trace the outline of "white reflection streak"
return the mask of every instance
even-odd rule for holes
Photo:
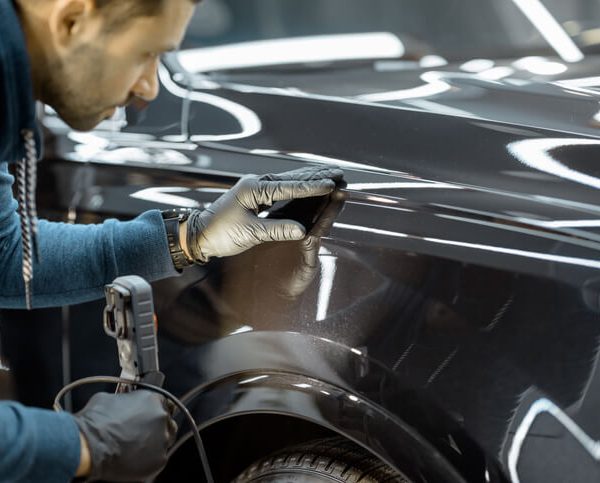
[[[234,69],[261,66],[281,65],[293,63],[305,63],[363,59],[400,58],[405,54],[405,46],[395,34],[387,32],[369,33],[326,35],[255,41],[183,51],[178,54],[178,60],[187,71],[195,73],[236,68]]]
[[[160,65],[159,72],[159,77],[164,87],[172,94],[183,99],[188,99],[210,105],[223,110],[233,116],[239,123],[242,130],[238,133],[234,133],[218,135],[208,134],[191,136],[191,142],[221,141],[239,139],[250,137],[258,133],[262,130],[262,124],[258,116],[251,110],[240,104],[214,95],[192,91],[190,91],[177,85],[171,78],[166,68]]]
[[[596,87],[600,86],[600,76],[593,77],[587,77],[583,78],[573,79],[558,81],[556,83],[563,86],[571,88],[577,88]]]
[[[412,183],[408,182],[391,182],[387,183],[352,183],[347,185],[347,189],[359,191],[364,190],[375,190],[398,189],[420,189],[424,188],[433,189],[462,189],[461,187],[443,183],[424,183],[416,182]]]
[[[531,56],[527,57],[524,57],[512,63],[516,68],[526,70],[534,74],[549,76],[558,75],[567,71],[568,67],[562,63],[554,62],[542,57],[536,56]]]
[[[446,240],[427,237],[423,238],[403,233],[388,231],[362,226],[334,223],[335,228],[372,233],[399,238],[409,238],[420,239],[424,241],[432,243],[493,252],[553,262],[575,265],[597,269],[600,269],[600,263],[593,260],[555,255],[543,253],[500,247],[450,240]]]
[[[90,158],[98,153],[107,149],[110,144],[109,140],[91,133],[72,131],[68,134],[68,138],[79,144],[75,145],[75,152],[85,158]]]
[[[461,78],[477,78],[486,81],[496,81],[514,74],[514,69],[505,66],[503,67],[497,67],[486,70],[474,75],[461,73],[453,73],[438,71],[429,71],[422,74],[421,79],[425,84],[417,87],[406,89],[361,95],[354,98],[365,102],[385,102],[398,101],[427,98],[439,95],[451,91],[452,85],[444,79]]]
[[[348,230],[365,232],[389,236],[401,238],[407,238],[410,236],[407,234],[378,229],[362,226],[345,224],[341,223],[334,223],[334,227],[341,229],[346,229]]]
[[[585,56],[540,0],[512,0],[516,5],[558,54],[562,59],[568,62],[577,62],[583,60]]]
[[[451,85],[439,79],[440,78],[431,71],[420,76],[427,84],[413,88],[387,92],[368,94],[355,97],[361,101],[372,102],[376,102],[397,101],[410,99],[430,97],[444,93],[451,89]]]
[[[352,162],[310,153],[290,152],[283,152],[282,154],[293,157],[318,162],[324,164],[331,165],[335,167],[345,167],[359,169],[366,169],[372,171],[377,171],[387,173],[391,170],[376,167],[376,166],[367,164]]]
[[[429,100],[421,99],[414,100],[406,100],[404,103],[407,105],[412,106],[420,110],[441,114],[453,116],[464,117],[470,118],[475,117],[474,113],[460,109],[452,107],[439,103],[434,102]]]
[[[548,261],[588,267],[596,269],[600,269],[600,262],[596,262],[592,260],[570,257],[546,254],[545,253],[533,252],[515,249],[478,244],[448,240],[437,239],[433,238],[423,238],[423,240],[434,243],[488,251],[499,253]]]
[[[260,375],[262,376],[258,376],[247,379],[239,382],[239,385],[246,384],[269,378],[269,376],[267,375]]]
[[[558,220],[550,222],[544,222],[538,223],[542,226],[550,228],[579,228],[590,227],[588,228],[596,227],[600,227],[600,220],[596,219],[591,220]]]
[[[253,327],[245,325],[241,327],[230,333],[229,335],[235,335],[243,333],[250,332],[254,330]]]
[[[498,66],[479,73],[474,76],[484,80],[495,81],[503,79],[512,75],[516,71],[512,68],[507,66]]]
[[[196,145],[189,143],[181,143],[162,141],[157,141],[155,136],[133,133],[111,133],[110,139],[92,133],[72,131],[68,134],[68,138],[79,144],[96,152],[106,150],[111,144],[123,147],[135,147],[192,151],[198,148]]]
[[[292,386],[297,387],[301,389],[307,389],[312,387],[312,385],[311,384],[303,383],[300,383],[296,384],[292,384]]]
[[[316,320],[321,321],[326,318],[330,302],[330,298],[336,272],[336,258],[332,255],[330,251],[323,247],[321,247],[319,251],[319,259],[321,266],[321,275],[318,295]]]
[[[551,415],[569,431],[577,440],[592,456],[595,460],[600,460],[600,442],[594,441],[563,411],[551,401],[545,398],[542,398],[533,403],[528,412],[520,424],[514,436],[508,456],[508,463],[509,471],[512,483],[520,483],[517,467],[523,444],[536,418],[543,413],[547,413]]]
[[[161,187],[159,188],[149,188],[141,190],[130,195],[130,197],[137,199],[174,206],[188,208],[197,208],[200,206],[198,202],[192,199],[181,196],[174,195],[169,193],[183,193],[191,191],[187,188],[175,187]]]
[[[596,177],[581,173],[564,165],[552,157],[549,152],[554,149],[570,146],[587,146],[591,145],[600,146],[600,141],[596,140],[582,139],[560,139],[548,138],[546,139],[531,139],[515,142],[508,145],[509,152],[518,160],[525,165],[543,172],[595,188],[600,190],[600,179]]]
[[[587,77],[585,78],[573,79],[558,81],[554,82],[554,84],[567,89],[585,94],[591,95],[597,97],[599,93],[597,88],[600,87],[600,77]]]

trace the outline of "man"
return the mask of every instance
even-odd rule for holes
[[[71,226],[38,220],[35,208],[35,167],[39,143],[34,118],[34,98],[52,106],[72,128],[87,131],[135,98],[150,102],[158,93],[157,71],[160,54],[177,48],[197,2],[193,0],[0,0],[0,308],[41,307],[78,303],[102,297],[102,287],[119,275],[136,274],[151,280],[173,276],[188,264],[209,262],[210,258],[234,255],[265,241],[301,240],[305,235],[303,226],[292,220],[270,220],[257,217],[261,208],[281,200],[330,194],[342,174],[340,170],[312,169],[260,177],[246,177],[207,210],[192,212],[188,218],[163,220],[160,211],[147,212],[129,223],[110,220],[99,226]],[[164,400],[146,390],[124,395],[97,394],[77,416],[30,408],[11,402],[0,403],[0,481],[66,481],[75,476],[127,481],[144,479],[160,471],[166,461],[166,453],[176,430]],[[16,164],[18,203],[12,197],[13,178],[9,173],[9,164]]]

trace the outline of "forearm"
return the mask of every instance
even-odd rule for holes
[[[129,222],[109,220],[100,225],[73,225],[40,221],[39,231],[40,261],[34,264],[33,297],[33,307],[48,307],[85,302],[103,297],[103,285],[122,275],[137,274],[151,281],[176,275],[169,253],[163,223],[159,212],[152,210]],[[0,308],[22,308],[24,304],[24,287],[21,275],[21,246],[15,218],[13,230],[0,239]]]
[[[57,413],[52,411],[25,407],[14,402],[0,402],[0,481],[46,481],[52,483],[61,483],[69,481],[73,478],[80,460],[80,449],[79,432],[72,415],[65,413]]]

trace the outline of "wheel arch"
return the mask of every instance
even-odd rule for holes
[[[230,374],[197,387],[183,398],[193,415],[209,450],[209,460],[222,477],[223,467],[216,461],[230,458],[239,452],[239,445],[231,443],[241,431],[244,435],[245,447],[252,448],[253,457],[265,457],[274,449],[268,446],[260,452],[261,440],[269,438],[278,444],[292,445],[316,437],[338,435],[350,440],[392,467],[406,473],[421,475],[435,481],[446,481],[450,483],[464,483],[464,479],[449,461],[413,427],[366,398],[347,389],[305,375],[280,371],[254,370]],[[164,474],[190,464],[189,457],[198,460],[189,431],[181,437],[172,451],[172,462]],[[230,464],[227,471],[233,471]]]

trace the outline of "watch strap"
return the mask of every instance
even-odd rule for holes
[[[166,231],[169,250],[175,268],[180,272],[186,267],[192,265],[192,263],[187,257],[183,251],[180,241],[179,228],[181,223],[187,219],[188,214],[180,214],[174,217],[167,217],[163,219]]]

